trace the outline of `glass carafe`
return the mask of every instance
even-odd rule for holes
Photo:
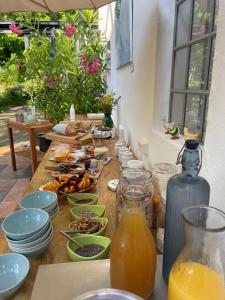
[[[177,163],[182,163],[182,173],[172,176],[169,180],[167,185],[166,204],[165,233],[164,237],[163,274],[164,279],[168,282],[169,274],[173,265],[184,246],[184,228],[181,215],[181,211],[186,208],[197,205],[209,205],[210,188],[209,183],[203,177],[199,176],[202,161],[201,156],[201,151],[199,148],[199,142],[194,140],[186,140],[184,148],[183,146],[184,151],[179,153]]]
[[[225,300],[225,214],[215,208],[207,206],[193,206],[182,211],[182,215],[185,225],[185,244],[183,249],[177,260],[171,270],[169,279],[168,300]]]
[[[150,229],[152,225],[153,215],[153,201],[154,189],[152,181],[152,173],[146,170],[142,169],[133,169],[127,168],[123,170],[120,172],[119,183],[117,187],[117,194],[116,215],[116,224],[118,225],[121,217],[121,213],[123,209],[124,205],[124,198],[122,195],[122,190],[124,186],[129,185],[139,185],[143,187],[146,191],[146,193],[144,203],[144,207],[146,218],[149,227]]]
[[[137,294],[147,300],[153,292],[156,266],[156,252],[155,243],[147,224],[144,211],[144,205],[147,193],[146,188],[138,185],[125,185],[120,192],[124,203],[121,220],[112,240],[110,258],[110,265],[111,287],[113,288],[125,290]]]

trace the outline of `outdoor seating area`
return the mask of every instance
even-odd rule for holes
[[[154,0],[150,1],[124,0],[25,0],[0,1],[0,299],[23,300],[189,300],[225,300],[225,195],[224,178],[225,140],[223,120],[225,115],[225,73],[225,3],[218,0]]]

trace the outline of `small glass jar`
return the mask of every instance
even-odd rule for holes
[[[116,143],[115,144],[115,152],[117,157],[119,154],[119,149],[124,146],[125,146],[125,144],[122,140],[120,143],[120,141]]]
[[[163,253],[164,242],[165,224],[166,205],[166,194],[160,196],[160,200],[157,213],[157,233],[156,242],[157,250],[161,253]]]
[[[126,152],[129,152],[128,148],[125,146],[124,146],[120,148],[119,151],[119,161],[122,162],[122,154]]]
[[[139,160],[129,160],[127,163],[127,167],[133,169],[144,169],[144,165],[143,161]]]
[[[152,226],[153,216],[153,201],[154,189],[152,181],[152,173],[146,170],[142,169],[131,169],[127,168],[123,170],[122,170],[120,174],[119,181],[117,188],[116,220],[116,224],[118,225],[120,221],[122,211],[124,207],[124,203],[122,195],[122,188],[125,186],[134,184],[140,186],[144,187],[146,190],[146,197],[144,202],[145,206],[145,212],[146,218],[149,228],[153,227]]]
[[[153,167],[152,171],[154,180],[154,182],[156,189],[156,194],[159,195],[160,199],[159,203],[153,203],[157,206],[156,210],[157,218],[157,236],[156,240],[157,250],[161,253],[163,253],[164,242],[165,220],[166,200],[166,196],[167,184],[170,177],[174,175],[178,172],[176,165],[168,163],[158,163],[153,166]]]
[[[121,164],[122,162],[122,167],[125,168],[127,167],[127,162],[133,158],[133,156],[132,152],[128,152],[130,151],[122,153],[122,160]]]

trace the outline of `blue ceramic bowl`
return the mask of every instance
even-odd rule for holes
[[[28,273],[29,269],[29,262],[27,258],[20,254],[14,253],[10,253],[6,254],[0,255],[0,299],[5,299],[7,298],[15,292],[23,283]]]
[[[51,224],[50,219],[43,228],[35,234],[30,237],[25,239],[17,240],[12,239],[6,235],[6,239],[7,241],[16,245],[24,244],[29,243],[35,241],[45,234],[49,229],[51,226]]]
[[[10,238],[15,240],[19,240],[28,238],[39,232],[49,221],[49,217],[48,213],[41,209],[33,208],[29,208],[31,209],[25,209],[18,211],[17,211],[10,215],[5,218],[2,224],[2,228],[6,235]]]
[[[55,207],[57,203],[57,194],[53,192],[49,191],[35,191],[37,192],[33,192],[27,195],[20,200],[20,206],[22,209],[29,208],[39,208],[48,211]]]
[[[51,224],[48,228],[48,230],[40,237],[35,240],[28,243],[23,243],[17,244],[11,240],[10,240],[7,238],[6,237],[8,244],[9,245],[16,248],[20,249],[24,249],[26,250],[28,248],[40,245],[43,241],[45,241],[50,234],[53,230],[53,228]]]

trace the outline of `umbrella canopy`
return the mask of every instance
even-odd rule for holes
[[[116,0],[7,0],[9,1],[4,0],[0,0],[0,13],[21,12],[38,12],[49,13],[58,12],[75,9],[79,10],[86,9],[96,9]]]

